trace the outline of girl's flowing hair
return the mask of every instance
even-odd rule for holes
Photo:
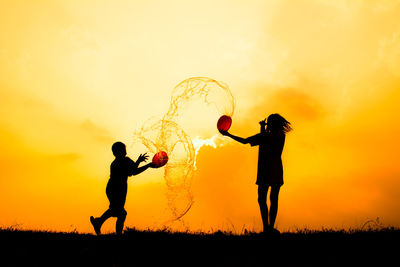
[[[277,132],[276,131],[283,133],[284,134],[285,134],[292,130],[291,123],[289,122],[279,114],[275,113],[270,115],[269,116],[267,120],[267,131]]]

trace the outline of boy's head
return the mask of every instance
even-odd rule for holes
[[[127,153],[126,152],[126,147],[124,143],[120,142],[115,142],[112,146],[112,151],[115,157],[125,157]]]

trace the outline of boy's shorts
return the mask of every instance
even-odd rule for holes
[[[127,186],[122,185],[114,185],[110,183],[109,182],[106,189],[106,193],[110,203],[109,208],[111,210],[112,214],[113,217],[117,217],[121,215],[126,214],[124,207],[126,199],[127,190]]]

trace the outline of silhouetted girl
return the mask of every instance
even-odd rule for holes
[[[261,128],[260,133],[245,139],[231,134],[229,132],[219,131],[224,135],[228,136],[237,141],[244,144],[249,144],[253,146],[259,145],[258,171],[256,184],[258,185],[258,199],[263,225],[264,232],[273,231],[278,232],[274,227],[278,206],[278,197],[280,188],[283,184],[283,169],[281,156],[285,141],[285,134],[291,130],[290,124],[288,121],[278,114],[271,114],[266,121],[265,119],[259,122]],[[271,186],[270,199],[269,224],[268,221],[267,192]]]

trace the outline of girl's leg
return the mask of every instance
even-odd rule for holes
[[[270,226],[272,229],[274,226],[277,214],[278,206],[278,199],[280,188],[279,184],[278,186],[271,186],[270,201],[270,210],[269,214]]]
[[[267,197],[268,187],[266,186],[259,186],[258,189],[258,201],[260,209],[262,221],[263,223],[263,231],[266,232],[268,228],[268,207],[266,201]]]

